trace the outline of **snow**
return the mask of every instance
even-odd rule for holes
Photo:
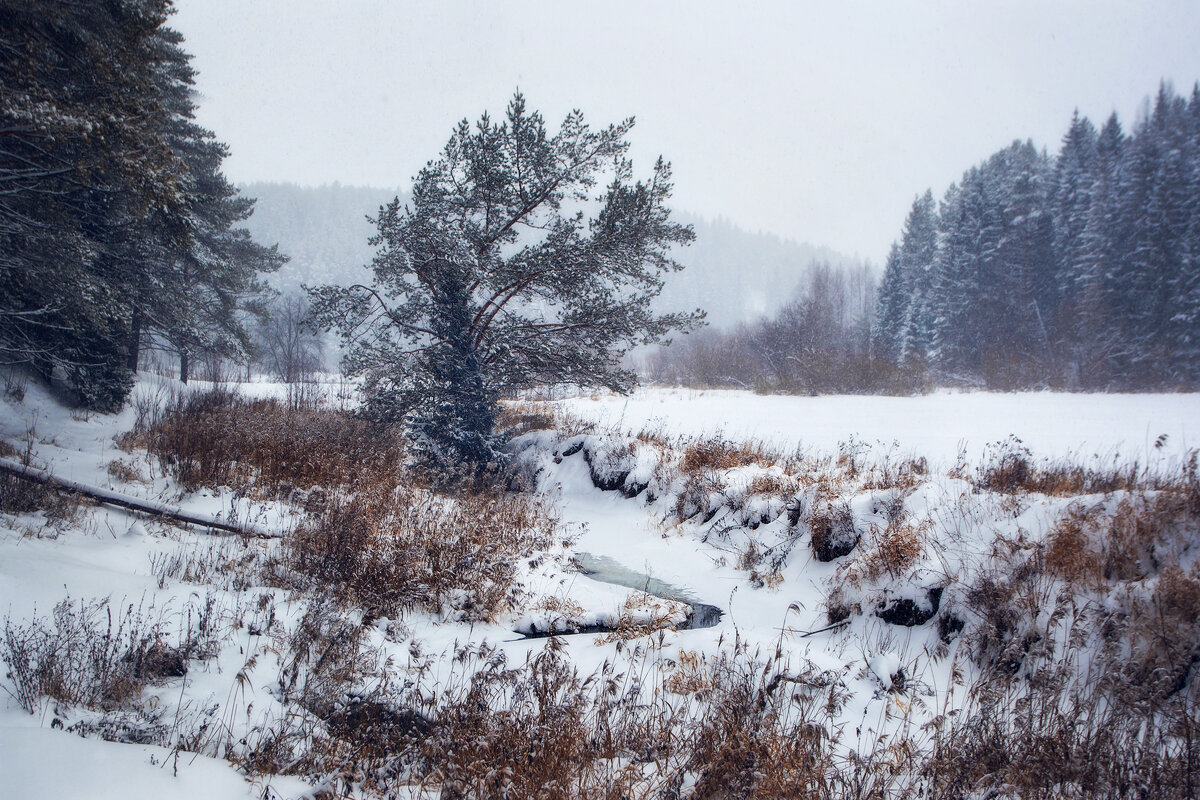
[[[842,714],[848,747],[867,749],[902,722],[892,717],[893,677],[903,668],[908,683],[950,687],[949,662],[928,657],[939,641],[933,623],[909,628],[889,625],[872,613],[884,597],[929,607],[928,587],[967,576],[977,568],[996,535],[1040,537],[1070,498],[1043,498],[1016,504],[975,492],[969,482],[935,470],[911,491],[851,489],[832,500],[845,505],[858,536],[873,537],[886,525],[882,509],[898,497],[912,518],[937,520],[923,553],[904,575],[848,582],[849,573],[867,573],[858,553],[828,564],[817,561],[805,545],[783,560],[779,584],[756,582],[738,561],[748,542],[781,547],[797,536],[781,499],[752,493],[756,478],[783,477],[778,466],[751,465],[721,472],[708,501],[719,514],[709,522],[677,522],[671,513],[680,482],[670,479],[670,454],[639,441],[601,434],[557,440],[553,433],[529,434],[525,454],[539,469],[539,489],[554,498],[565,531],[576,535],[573,545],[522,566],[525,603],[511,615],[489,624],[465,624],[448,615],[413,614],[401,620],[375,619],[369,640],[402,670],[412,647],[436,660],[435,677],[452,668],[452,654],[464,644],[488,643],[503,649],[512,665],[541,650],[547,641],[519,634],[662,618],[679,624],[688,607],[581,574],[569,566],[572,553],[670,587],[672,596],[718,607],[725,613],[714,627],[663,631],[658,659],[676,659],[682,651],[717,654],[735,638],[766,654],[781,646],[790,659],[841,675],[850,698]],[[778,447],[832,452],[852,438],[886,458],[906,451],[951,464],[965,446],[976,462],[986,444],[1016,432],[1036,454],[1058,456],[1082,452],[1176,461],[1199,440],[1200,395],[1104,395],[942,393],[916,398],[771,398],[742,392],[643,391],[628,399],[605,397],[557,402],[574,413],[636,432],[646,425],[674,434],[756,437]],[[247,594],[157,579],[152,560],[209,547],[217,538],[138,518],[115,508],[89,508],[81,518],[50,528],[42,515],[0,516],[0,612],[16,623],[47,614],[58,602],[110,599],[114,608],[141,604],[172,624],[206,601],[230,615]],[[174,758],[169,749],[86,738],[49,727],[60,713],[68,726],[92,712],[46,704],[31,717],[0,691],[0,771],[13,796],[159,798],[302,797],[313,788],[292,778],[250,783],[227,762],[189,754]],[[114,458],[137,458],[118,450],[112,437],[131,426],[133,414],[74,416],[34,384],[22,403],[0,399],[0,435],[20,451],[31,438],[33,463],[59,475],[206,514],[235,515],[283,533],[298,517],[286,504],[235,497],[229,490],[187,493],[161,474],[149,474],[144,482],[115,484],[106,467]],[[186,677],[146,688],[147,696],[167,714],[217,705],[234,734],[243,735],[284,709],[268,688],[280,673],[278,657],[246,628],[224,637],[214,658],[193,664]],[[619,644],[587,633],[564,639],[582,675],[620,657]],[[836,579],[849,586],[843,600],[862,609],[843,625],[827,631],[829,587]],[[277,591],[255,587],[253,594],[272,593],[284,627],[295,624],[304,607]],[[597,470],[611,477],[629,473],[617,492],[595,486]],[[247,384],[258,395],[281,396],[277,384]],[[800,490],[806,515],[818,501],[811,487]],[[162,384],[145,379],[136,391],[153,394]],[[659,495],[624,496],[649,483]],[[1160,450],[1152,442],[1164,432],[1169,440]],[[941,602],[954,603],[952,587]]]
[[[1175,458],[1200,445],[1200,393],[1158,394],[1079,394],[1044,392],[1011,393],[942,391],[910,397],[839,395],[811,397],[755,394],[747,391],[644,388],[627,397],[605,394],[555,401],[559,407],[582,418],[635,434],[644,429],[698,437],[719,432],[734,440],[760,440],[790,451],[798,447],[820,453],[836,453],[843,443],[861,442],[877,453],[923,456],[938,464],[953,464],[962,450],[970,463],[977,463],[987,444],[1015,435],[1038,456],[1139,460]],[[1163,448],[1154,448],[1157,437],[1167,435]]]
[[[901,669],[900,657],[895,652],[880,652],[871,657],[868,661],[868,667],[885,691],[891,688],[893,684],[893,678]]]
[[[248,781],[228,762],[187,753],[175,754],[163,747],[115,743],[83,738],[71,733],[39,726],[39,719],[10,713],[0,715],[0,749],[5,796],[13,798],[86,798],[93,800],[174,800],[178,798],[210,798],[260,800],[311,797],[311,787],[294,778],[273,776],[269,781]]]

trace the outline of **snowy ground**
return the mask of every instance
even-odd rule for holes
[[[578,535],[574,548],[653,577],[726,612],[715,628],[667,632],[660,658],[677,658],[682,651],[716,653],[735,636],[767,651],[781,645],[796,658],[842,675],[852,698],[844,712],[849,746],[870,750],[900,722],[939,706],[949,666],[926,658],[937,641],[931,626],[894,627],[867,613],[843,629],[806,636],[827,623],[825,598],[838,565],[816,562],[805,549],[786,562],[779,585],[755,584],[737,563],[743,529],[727,535],[669,521],[670,496],[653,503],[596,488],[582,453],[552,459],[553,442],[538,452],[541,490],[556,497],[565,527]],[[1200,395],[935,394],[918,398],[766,397],[740,392],[646,390],[631,397],[558,401],[574,414],[632,431],[644,428],[693,435],[716,433],[829,453],[853,437],[880,450],[925,455],[936,463],[952,464],[964,447],[974,463],[986,444],[1016,433],[1037,454],[1176,459],[1200,441]],[[76,601],[110,597],[115,605],[143,605],[167,616],[208,601],[235,614],[242,594],[155,579],[153,559],[209,545],[213,537],[135,520],[121,511],[93,509],[52,534],[39,517],[0,517],[0,613],[16,623],[43,614],[68,596]],[[228,762],[188,755],[175,758],[168,749],[87,739],[50,727],[60,714],[69,723],[88,714],[48,704],[33,718],[0,696],[0,774],[13,797],[299,797],[311,788],[291,778],[248,784]],[[60,475],[178,504],[194,512],[246,520],[281,533],[295,523],[295,511],[279,503],[257,503],[225,493],[185,493],[143,460],[144,482],[117,484],[107,471],[111,461],[130,458],[112,440],[132,424],[132,410],[116,416],[72,415],[32,384],[23,402],[0,400],[0,436],[20,451],[31,446],[34,463]],[[226,637],[219,655],[173,683],[152,688],[155,707],[187,710],[216,705],[215,718],[242,731],[279,710],[266,688],[278,666],[250,632]],[[936,569],[950,575],[964,565],[999,530],[1043,531],[1062,503],[1000,509],[972,499],[969,486],[942,473],[905,500],[913,512],[961,523],[966,502],[982,527],[942,549]],[[520,609],[500,624],[471,626],[423,614],[405,621],[412,637],[394,650],[399,665],[412,644],[447,658],[457,643],[487,641],[505,648],[514,664],[545,646],[545,639],[523,639],[513,631],[550,623],[545,604]],[[525,575],[532,597],[555,597],[583,608],[582,624],[613,619],[630,592],[549,566]],[[569,651],[584,674],[620,657],[620,646],[586,634],[569,637]],[[901,665],[919,686],[904,705],[885,689]],[[846,498],[863,526],[872,525],[872,494]],[[754,532],[763,542],[788,533],[780,517]],[[136,389],[144,397],[162,391],[163,382],[150,379]],[[246,385],[256,395],[279,394],[279,387],[259,382]],[[277,594],[283,617],[300,614]],[[1164,448],[1153,447],[1160,434],[1168,436]],[[677,606],[656,609],[677,616]]]
[[[557,405],[581,417],[634,433],[644,429],[698,437],[719,432],[735,440],[758,439],[790,450],[798,446],[817,452],[836,452],[840,444],[856,440],[878,451],[892,449],[902,454],[922,455],[935,463],[952,464],[962,450],[971,463],[977,462],[987,444],[1015,434],[1038,456],[1110,459],[1115,456],[1127,461],[1174,457],[1200,446],[1200,394],[1078,394],[1043,392],[1011,393],[939,391],[914,397],[758,395],[747,391],[646,388],[627,397],[607,394],[556,401]],[[1153,447],[1160,434],[1167,437],[1162,449]]]

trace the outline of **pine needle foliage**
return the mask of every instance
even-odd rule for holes
[[[347,287],[324,286],[313,290],[315,317],[345,338],[347,372],[364,378],[367,414],[384,421],[405,421],[419,452],[438,464],[484,467],[502,460],[494,430],[498,397],[535,386],[568,383],[627,391],[636,379],[620,362],[631,346],[660,341],[672,331],[694,327],[702,314],[655,314],[650,304],[663,287],[663,275],[680,269],[670,250],[695,238],[690,227],[673,222],[667,203],[672,189],[670,164],[659,158],[648,180],[636,180],[627,154],[633,119],[593,130],[579,111],[570,112],[556,135],[548,132],[543,118],[517,92],[499,123],[485,114],[473,126],[464,118],[443,150],[415,179],[411,204],[402,207],[398,198],[379,210],[371,282]]]

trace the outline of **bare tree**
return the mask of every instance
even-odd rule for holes
[[[276,297],[269,305],[258,331],[258,360],[269,373],[285,383],[294,384],[309,381],[320,368],[323,360],[323,349],[320,335],[309,323],[310,311],[308,298],[300,292]]]

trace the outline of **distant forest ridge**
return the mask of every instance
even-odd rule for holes
[[[824,247],[798,242],[767,233],[747,231],[722,218],[714,220],[677,211],[677,220],[694,226],[697,236],[694,244],[682,250],[678,259],[687,266],[682,272],[668,276],[657,306],[663,311],[705,309],[711,326],[724,327],[776,313],[795,293],[815,263],[862,271],[866,263]],[[270,278],[277,289],[291,291],[303,284],[345,284],[364,281],[374,250],[367,241],[376,232],[366,217],[375,215],[381,205],[406,192],[398,189],[334,184],[311,188],[289,183],[259,182],[241,185],[244,196],[258,199],[253,216],[245,223],[256,241],[278,245],[291,261]]]

